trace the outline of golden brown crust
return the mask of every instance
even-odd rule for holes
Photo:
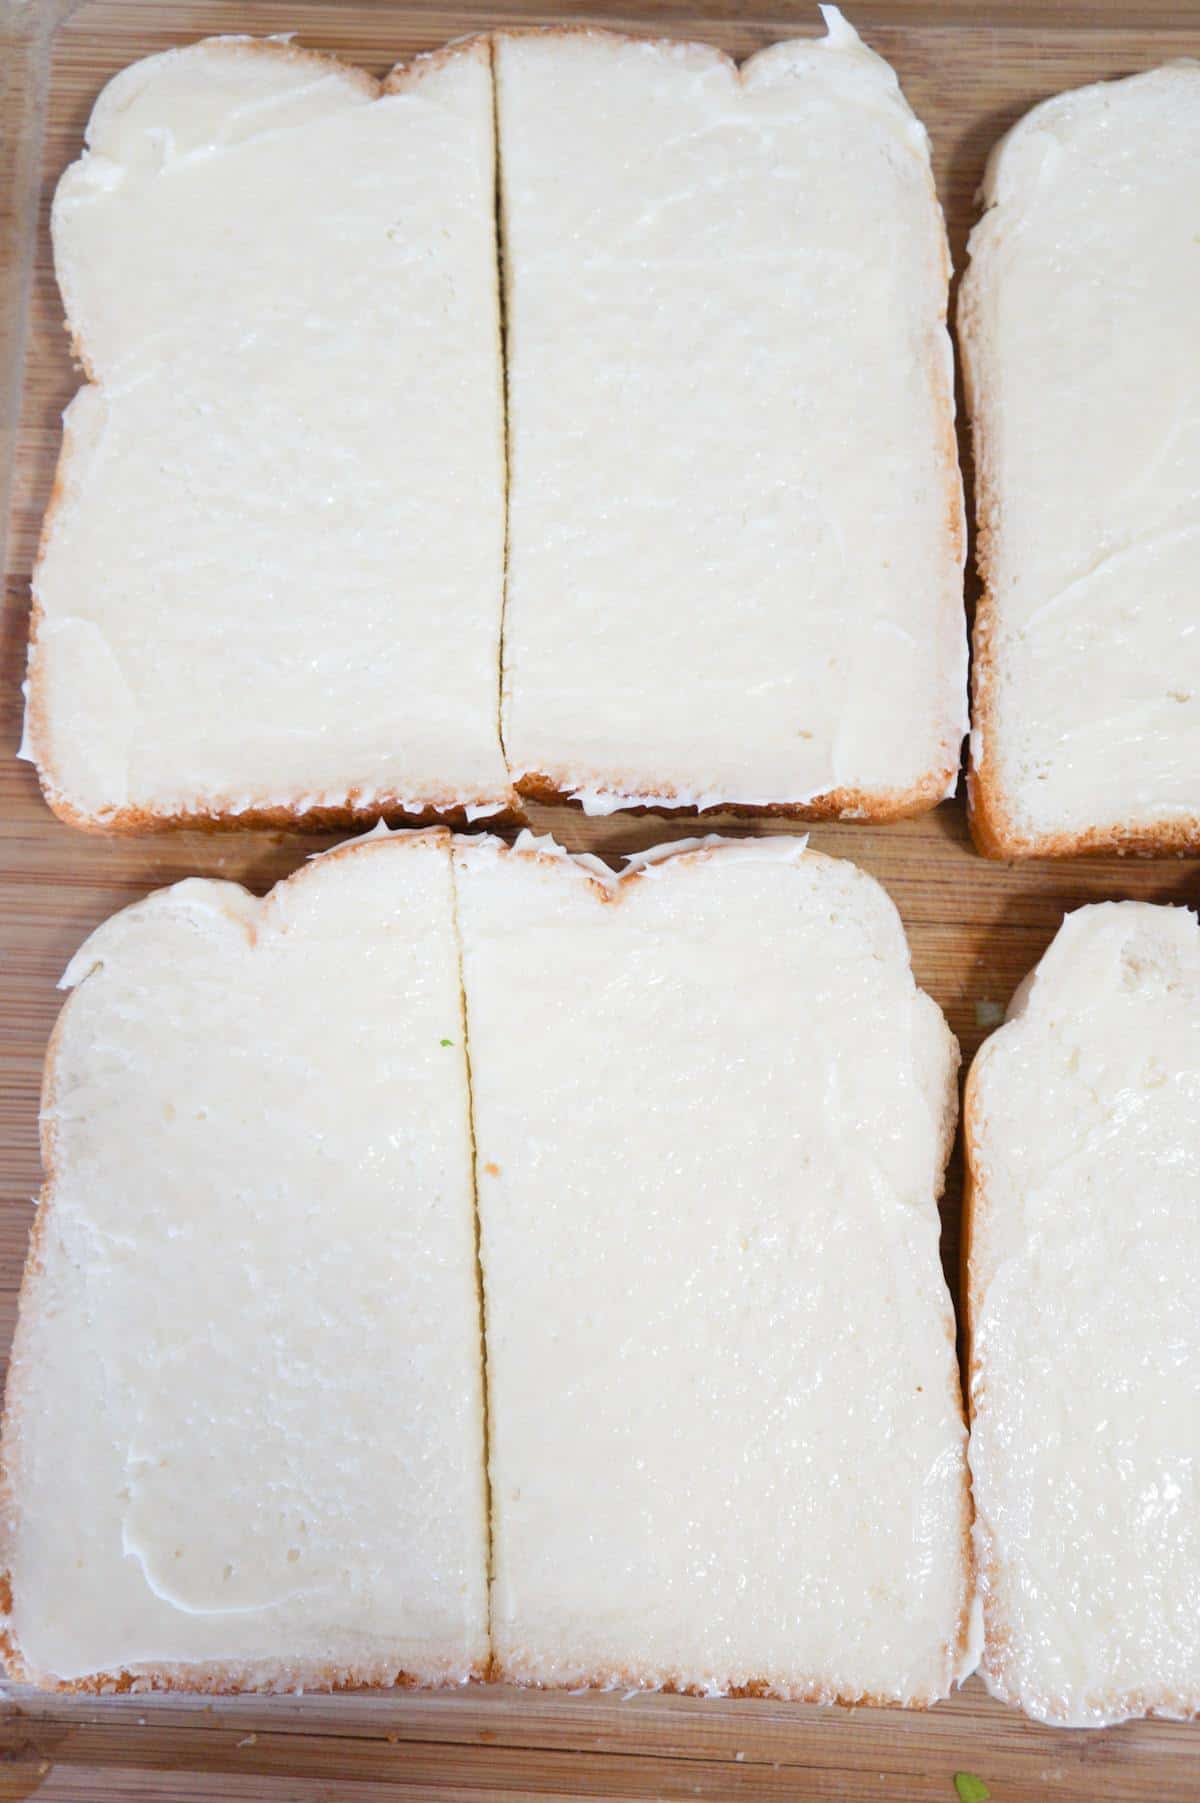
[[[50,1693],[91,1695],[182,1692],[213,1695],[270,1694],[305,1691],[334,1692],[355,1689],[418,1688],[424,1690],[442,1690],[487,1680],[489,1661],[474,1665],[467,1677],[416,1675],[384,1665],[353,1667],[303,1664],[292,1667],[276,1666],[268,1677],[266,1662],[256,1666],[206,1664],[186,1667],[126,1668],[73,1680],[49,1680],[25,1667],[8,1630],[0,1628],[0,1648],[8,1677]]]
[[[969,1437],[969,1414],[956,1354],[957,1313],[953,1297],[946,1288],[948,1350],[953,1366],[953,1384],[964,1435],[962,1480],[960,1495],[959,1530],[964,1576],[957,1640],[950,1652],[955,1677],[948,1689],[957,1688],[965,1679],[962,1669],[968,1650],[976,1582],[974,1527],[975,1512],[967,1455],[967,1441]],[[946,1033],[955,1052],[942,1127],[942,1143],[937,1167],[938,1177],[935,1202],[940,1203],[945,1187],[947,1170],[956,1140],[960,1111],[957,1079],[961,1066],[961,1047],[943,1017]]]
[[[1008,839],[995,815],[995,783],[987,748],[991,741],[991,642],[994,605],[990,586],[992,521],[995,506],[986,429],[983,424],[975,380],[974,343],[973,272],[969,267],[960,285],[956,319],[960,366],[974,460],[975,562],[982,589],[976,605],[972,646],[971,687],[971,723],[967,765],[968,820],[974,844],[985,857],[1003,858],[1014,854],[1005,849]],[[983,760],[976,762],[976,749],[984,746]]]
[[[978,764],[969,763],[967,776],[968,818],[972,839],[982,855],[993,860],[1015,861],[1113,856],[1133,856],[1150,858],[1194,856],[1200,851],[1200,818],[1155,824],[1115,823],[1079,831],[1031,837],[1020,834],[1013,826],[986,747],[987,721],[990,716],[990,700],[984,698],[986,676],[974,678],[974,717],[983,723],[985,752]],[[976,633],[976,671],[980,669],[978,625]]]
[[[432,800],[420,808],[396,796],[385,796],[366,804],[358,804],[352,789],[344,804],[296,809],[283,805],[261,805],[235,811],[214,805],[210,810],[161,814],[139,807],[126,807],[101,820],[83,814],[50,786],[50,782],[38,768],[43,794],[52,811],[63,821],[88,833],[124,837],[178,829],[203,830],[273,829],[315,833],[368,827],[382,821],[386,826],[419,828],[443,825],[457,830],[473,826],[506,827],[527,824],[520,806],[505,807],[470,818],[467,810],[494,807],[492,800],[472,802],[460,797],[443,801]]]
[[[724,801],[699,808],[687,801],[671,802],[659,798],[676,793],[670,783],[651,791],[630,791],[612,811],[635,816],[651,814],[666,817],[692,817],[701,819],[716,815],[731,815],[741,818],[770,818],[812,822],[842,820],[873,824],[887,823],[921,814],[945,799],[958,766],[934,772],[908,791],[878,793],[845,788],[832,790],[804,802],[750,803]],[[540,772],[520,772],[513,778],[517,796],[545,805],[583,809],[565,780]]]
[[[433,1679],[400,1671],[380,1673],[376,1668],[298,1667],[288,1670],[282,1682],[257,1679],[250,1668],[212,1666],[147,1670],[121,1670],[72,1681],[47,1683],[26,1670],[12,1651],[10,1635],[0,1629],[0,1645],[9,1677],[53,1693],[86,1695],[187,1692],[208,1695],[277,1694],[295,1690],[330,1692],[358,1689],[404,1689],[443,1690],[487,1683],[514,1684],[531,1690],[603,1692],[622,1687],[659,1694],[701,1697],[713,1695],[703,1686],[670,1680],[652,1684],[631,1671],[594,1673],[545,1684],[491,1660],[476,1665],[465,1681],[455,1677]],[[773,1699],[787,1702],[856,1707],[928,1709],[941,1700],[941,1695],[909,1698],[886,1694],[832,1691],[818,1685],[779,1687],[761,1678],[720,1691],[720,1697],[732,1699]]]
[[[419,53],[394,65],[382,82],[378,84],[380,92],[385,94],[400,91],[459,57],[468,56],[484,62],[491,68],[493,49],[493,33],[481,32],[454,39],[433,51]]]
[[[333,52],[314,50],[287,39],[229,34],[214,34],[181,48],[185,51],[218,44],[228,52],[249,56],[269,56],[278,61],[302,64],[322,73],[334,69],[363,91],[378,95],[383,84],[360,66],[352,63]]]
[[[505,1667],[502,1661],[493,1661],[495,1681],[533,1690],[570,1693],[583,1690],[602,1692],[623,1688],[657,1694],[730,1699],[770,1699],[799,1704],[835,1705],[848,1708],[861,1707],[928,1709],[942,1699],[942,1694],[909,1698],[891,1694],[839,1691],[814,1683],[791,1686],[776,1686],[766,1679],[755,1679],[714,1692],[701,1685],[671,1678],[652,1681],[630,1669],[588,1672],[547,1683],[522,1673],[521,1666]]]
[[[965,1397],[968,1428],[972,1420],[971,1389],[974,1370],[972,1336],[972,1313],[974,1297],[972,1286],[973,1241],[978,1180],[978,1163],[975,1140],[975,1114],[974,1081],[978,1051],[968,1069],[964,1087],[962,1108],[963,1170],[963,1190],[960,1221],[959,1290],[964,1302],[961,1325],[967,1378]]]
[[[964,1585],[960,1610],[957,1642],[953,1651],[953,1664],[957,1675],[951,1688],[957,1688],[969,1674],[962,1672],[970,1643],[974,1602],[978,1580],[974,1527],[975,1507],[968,1458],[970,1424],[969,1387],[964,1387],[957,1357],[956,1333],[959,1325],[958,1310],[947,1286],[949,1352],[953,1365],[953,1380],[964,1437],[959,1523],[960,1543],[964,1566]],[[956,1056],[952,1080],[952,1093],[946,1119],[936,1200],[940,1203],[945,1187],[946,1173],[956,1140],[960,1114],[958,1087],[961,1051],[956,1038],[951,1034]]]
[[[586,23],[559,23],[551,25],[516,25],[499,28],[489,34],[492,44],[502,40],[532,38],[549,39],[596,37],[613,43],[669,44],[678,48],[701,49],[717,62],[727,65],[740,81],[743,77],[744,70],[759,52],[754,53],[739,64],[736,59],[718,47],[688,35],[676,37],[658,30],[616,30]]]
[[[974,462],[975,560],[981,590],[976,606],[972,645],[971,686],[971,725],[967,764],[968,821],[973,841],[983,856],[998,859],[1032,855],[1012,828],[1002,806],[990,748],[993,741],[993,662],[992,645],[995,607],[992,589],[992,543],[997,505],[991,467],[989,433],[985,422],[975,363],[974,269],[969,266],[960,285],[956,319],[960,366]]]

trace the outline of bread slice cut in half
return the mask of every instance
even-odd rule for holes
[[[1180,61],[1134,77],[1064,93],[1037,106],[995,147],[959,300],[959,333],[975,447],[979,567],[985,590],[976,617],[969,793],[975,841],[987,855],[1009,858],[1123,850],[1165,854],[1200,848],[1200,635],[1196,633],[1197,560],[1200,555],[1200,332],[1200,254],[1200,61]]]
[[[1200,1712],[1200,1514],[1196,1504],[1200,1458],[1200,1128],[1200,932],[1190,911],[1123,901],[1085,907],[1068,916],[1001,1028],[987,1041],[970,1070],[965,1111],[968,1177],[971,1456],[986,1640],[981,1671],[994,1694],[1049,1723],[1089,1727],[1141,1715],[1189,1716]]]
[[[945,1694],[968,1661],[969,1509],[953,1317],[939,1259],[937,1196],[955,1119],[957,1048],[936,1005],[914,985],[902,926],[884,890],[851,864],[806,851],[802,839],[706,842],[640,861],[622,878],[541,842],[458,841],[455,859],[470,1044],[487,1339],[493,1552],[492,1641],[496,1676],[543,1685],[653,1685],[687,1691],[924,1704]]]
[[[962,499],[954,436],[952,362],[945,321],[949,256],[925,138],[888,65],[868,50],[834,7],[823,7],[827,36],[774,44],[738,67],[714,47],[581,30],[498,35],[495,48],[506,313],[510,481],[504,689],[505,746],[518,789],[537,800],[572,798],[596,814],[621,808],[706,809],[881,820],[926,809],[954,790],[966,717]]]
[[[47,1058],[43,1121],[45,1184],[26,1273],[6,1403],[0,1561],[9,1673],[50,1687],[231,1689],[458,1681],[487,1667],[487,1545],[480,1348],[467,1081],[447,833],[364,842],[311,863],[261,902],[230,883],[188,880],[116,915],[84,944],[63,979],[72,989]]]
[[[273,40],[213,39],[132,65],[105,87],[88,122],[86,154],[62,176],[52,209],[55,262],[76,350],[89,378],[66,412],[63,448],[35,578],[26,745],[55,811],[84,828],[136,831],[184,821],[330,825],[379,816],[474,818],[514,807],[497,731],[505,493],[490,44],[477,39],[398,69],[386,80]]]
[[[46,1070],[43,1196],[22,1298],[6,1412],[0,1504],[0,1603],[14,1673],[52,1687],[284,1688],[496,1677],[543,1685],[623,1684],[925,1705],[944,1694],[968,1664],[969,1504],[952,1316],[938,1256],[937,1194],[955,1115],[956,1047],[937,1008],[914,984],[896,910],[872,879],[791,839],[703,844],[640,860],[624,878],[534,839],[453,841],[443,832],[361,840],[308,866],[260,902],[230,884],[188,881],[115,916],[79,952]]]
[[[567,797],[596,812],[649,807],[885,820],[923,810],[954,790],[965,721],[962,510],[945,310],[949,259],[925,135],[887,66],[829,6],[826,36],[772,45],[739,68],[713,47],[569,29],[472,39],[395,70],[386,81],[271,39],[213,38],[133,64],[105,87],[52,208],[56,269],[85,385],[71,403],[35,576],[24,746],[57,813],[92,830],[139,831],[186,821],[318,826],[379,817],[465,822]],[[507,282],[507,419],[499,295],[501,261]]]

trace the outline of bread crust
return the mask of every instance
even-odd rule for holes
[[[983,1203],[984,1194],[977,1143],[977,1071],[986,1040],[971,1062],[964,1087],[962,1121],[964,1180],[960,1237],[960,1275],[959,1294],[962,1299],[962,1326],[966,1366],[965,1402],[968,1430],[973,1429],[975,1385],[981,1376],[975,1350],[973,1324],[980,1297],[975,1277],[973,1251],[977,1211]],[[974,1509],[973,1560],[983,1614],[984,1640],[979,1669],[989,1690],[1007,1703],[1019,1707],[1019,1700],[1008,1691],[999,1675],[1010,1635],[1003,1621],[996,1616],[993,1587],[997,1568],[987,1532]]]
[[[214,803],[205,811],[160,814],[143,808],[128,807],[102,819],[79,812],[61,793],[53,789],[39,770],[43,794],[50,808],[63,822],[92,834],[108,836],[134,836],[176,830],[282,830],[312,833],[360,829],[382,822],[388,826],[420,829],[439,825],[464,830],[481,823],[493,828],[526,825],[526,817],[519,805],[498,807],[486,797],[473,802],[459,797],[430,800],[416,807],[410,799],[389,795],[365,804],[356,802],[356,790],[349,790],[345,804],[293,808],[285,804],[263,804],[237,810]]]
[[[876,792],[845,788],[833,789],[804,802],[747,803],[726,800],[699,807],[685,800],[674,802],[663,799],[677,792],[668,784],[640,791],[621,792],[622,798],[612,812],[635,816],[690,817],[701,819],[716,815],[730,815],[741,818],[766,818],[813,822],[842,820],[871,824],[882,824],[919,815],[946,799],[959,765],[935,771],[905,792]],[[516,773],[513,783],[518,797],[544,805],[584,809],[570,785],[541,771]]]
[[[722,1699],[769,1699],[798,1704],[835,1705],[848,1708],[867,1707],[925,1710],[934,1706],[950,1692],[937,1691],[925,1696],[904,1697],[894,1694],[840,1691],[815,1683],[780,1687],[765,1679],[750,1679],[746,1683],[716,1690],[670,1677],[660,1678],[624,1668],[591,1671],[548,1682],[524,1675],[519,1664],[506,1669],[502,1662],[494,1661],[493,1681],[535,1690],[572,1693],[576,1691],[604,1692],[624,1688],[648,1693]]]
[[[285,1665],[202,1665],[123,1668],[75,1680],[48,1681],[25,1666],[7,1628],[0,1628],[0,1649],[9,1678],[51,1693],[95,1695],[181,1692],[210,1695],[301,1693],[305,1691],[333,1692],[356,1689],[406,1689],[443,1690],[483,1681],[489,1676],[486,1661],[474,1666],[467,1677],[416,1675],[383,1662],[355,1667],[307,1664]],[[7,1576],[0,1577],[0,1602],[6,1594]]]

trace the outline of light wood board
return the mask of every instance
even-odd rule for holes
[[[572,1798],[955,1799],[954,1772],[977,1773],[999,1803],[1031,1803],[1044,1798],[1158,1800],[1200,1797],[1200,1725],[1134,1724],[1092,1735],[1044,1730],[991,1702],[976,1681],[932,1712],[818,1710],[767,1702],[527,1694],[508,1690],[235,1700],[46,1698],[11,1686],[0,1701],[0,1799],[220,1798],[223,1803],[372,1803],[383,1798]],[[655,6],[428,5],[301,0],[91,1],[74,11],[57,0],[0,0],[0,498],[12,470],[0,678],[0,1347],[7,1348],[38,1171],[35,1117],[42,1056],[58,1003],[54,985],[70,953],[100,920],[153,887],[196,873],[234,878],[261,892],[324,841],[262,832],[110,842],[77,834],[50,816],[29,767],[16,762],[31,564],[57,452],[60,412],[75,387],[50,260],[46,218],[54,180],[78,151],[88,110],[103,81],[138,56],[215,31],[297,31],[302,43],[341,52],[379,73],[404,55],[493,24],[583,19],[706,39],[741,57],[770,40],[816,29],[815,6],[764,1],[762,8],[686,0]],[[1058,89],[1200,51],[1200,7],[1097,0],[1088,5],[863,0],[849,15],[892,63],[933,136],[936,172],[959,267],[984,158],[993,140],[1033,102]],[[1103,861],[1013,868],[985,863],[968,846],[961,800],[915,822],[882,829],[837,826],[814,829],[815,844],[860,862],[890,889],[909,931],[917,978],[942,1006],[968,1057],[1069,909],[1105,897],[1197,902],[1197,862]],[[537,823],[570,846],[615,855],[696,830],[686,822],[594,821],[540,809]],[[954,1160],[943,1209],[946,1268],[956,1290],[960,1172]],[[23,367],[23,410],[14,412]]]

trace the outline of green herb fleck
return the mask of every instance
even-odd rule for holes
[[[439,1041],[442,1047],[448,1047],[453,1045],[453,1040],[449,1038],[443,1038]]]
[[[954,1783],[960,1803],[988,1803],[991,1794],[987,1785],[977,1775],[960,1771],[955,1774]]]

